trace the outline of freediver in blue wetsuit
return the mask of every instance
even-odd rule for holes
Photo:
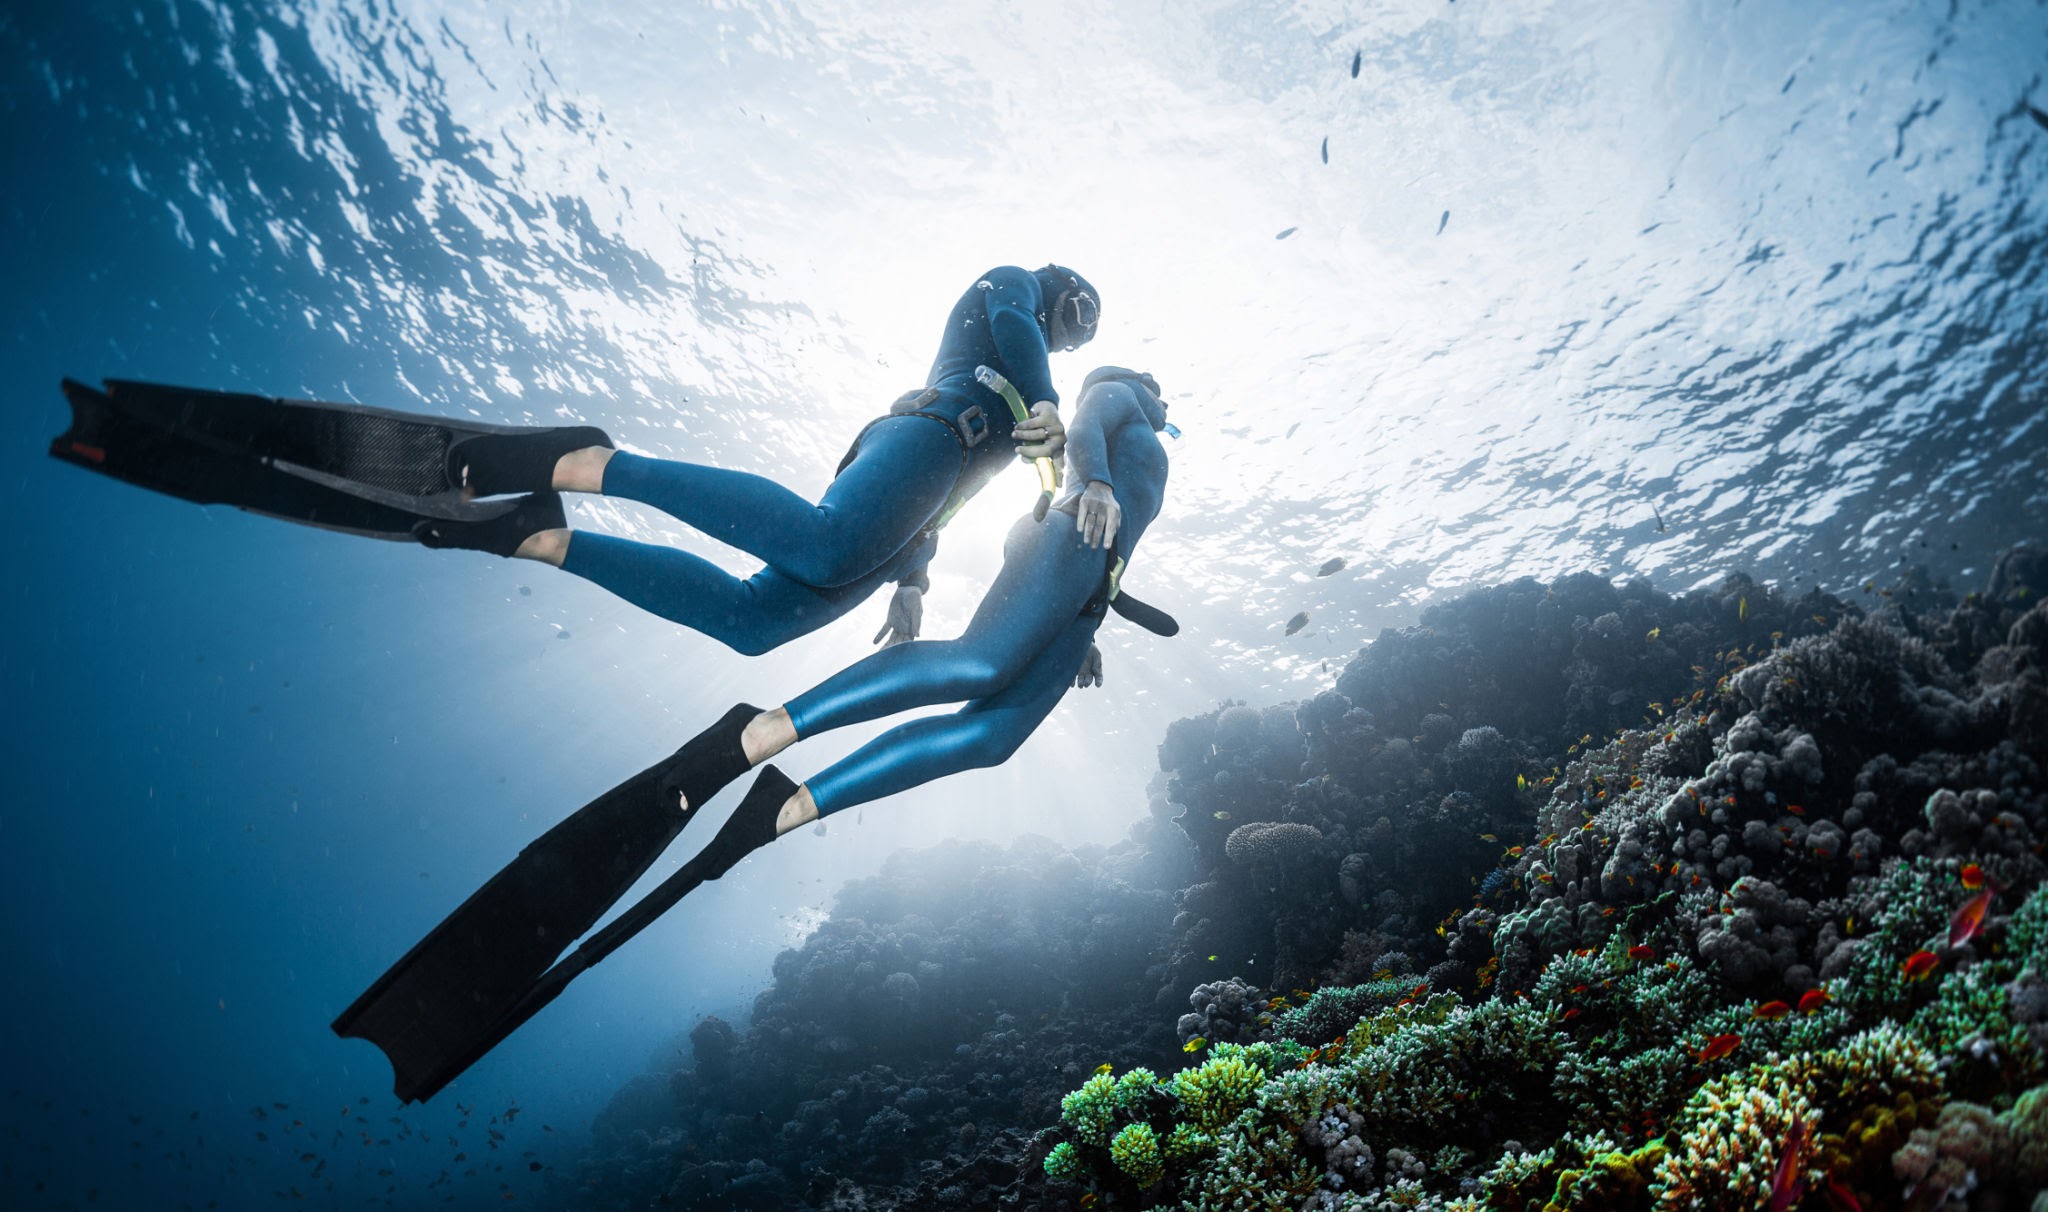
[[[450,451],[450,464],[468,494],[534,493],[517,511],[485,523],[424,522],[414,532],[427,546],[477,549],[543,561],[584,578],[641,607],[750,655],[767,651],[841,617],[886,581],[899,586],[878,642],[915,638],[939,525],[1017,456],[1058,458],[1065,442],[1047,351],[1076,349],[1094,336],[1100,298],[1086,279],[1058,265],[1033,272],[1006,265],[984,275],[956,302],[925,386],[862,430],[823,497],[814,503],[762,476],[615,451],[601,430],[579,428],[471,438]],[[559,491],[599,493],[643,502],[763,561],[766,567],[744,580],[689,552],[566,528]],[[995,369],[1031,403],[1029,420],[1016,422],[1004,399],[976,380],[981,365]]]
[[[742,705],[683,748],[667,782],[689,811],[741,774],[798,741],[829,730],[932,704],[966,701],[956,714],[914,720],[893,729],[801,785],[768,766],[705,853],[713,879],[750,851],[811,820],[961,771],[1004,763],[1047,716],[1069,686],[1101,681],[1092,641],[1134,547],[1161,507],[1169,463],[1157,432],[1169,428],[1153,377],[1104,366],[1087,376],[1066,449],[1076,485],[1042,522],[1026,516],[1012,526],[998,577],[959,640],[911,642],[875,653],[770,712]]]
[[[910,642],[886,648],[769,712],[743,703],[664,759],[584,805],[527,846],[371,985],[332,1025],[338,1034],[375,1043],[393,1063],[395,1093],[407,1101],[430,1098],[549,1004],[579,975],[600,962],[706,881],[719,879],[750,853],[806,822],[955,773],[1006,762],[1072,685],[1101,682],[1092,640],[1106,609],[1167,635],[1173,621],[1121,593],[1120,577],[1133,549],[1161,507],[1168,466],[1157,432],[1173,433],[1151,376],[1104,366],[1086,378],[1067,448],[1078,485],[1052,513],[1035,511],[1012,527],[997,580],[959,640]],[[706,847],[601,928],[601,920],[720,789],[802,738],[917,707],[965,700],[959,712],[901,724],[801,786],[768,765]]]

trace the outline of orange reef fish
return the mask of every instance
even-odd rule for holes
[[[1814,988],[1803,994],[1797,1004],[1797,1009],[1802,1013],[1812,1013],[1828,1003],[1831,999],[1831,995],[1826,988]]]
[[[1984,883],[1984,874],[1979,864],[1971,863],[1962,867],[1959,873],[1960,880],[1965,888],[1973,891],[1982,887]]]
[[[1985,888],[1967,901],[1957,910],[1952,919],[1949,946],[1953,948],[1962,946],[1981,932],[1986,914],[1994,895],[1993,889]]]
[[[1839,1212],[1863,1212],[1863,1204],[1850,1189],[1831,1177],[1823,1190],[1829,1204]]]
[[[1636,944],[1628,948],[1626,954],[1631,960],[1647,960],[1655,958],[1656,952],[1654,948],[1646,944]]]
[[[1711,1038],[1696,1053],[1699,1063],[1704,1064],[1726,1057],[1740,1045],[1741,1037],[1736,1034],[1720,1034]]]
[[[1908,980],[1923,980],[1939,966],[1939,959],[1933,952],[1923,949],[1915,952],[1901,964],[1901,973]]]
[[[1773,1000],[1754,1007],[1752,1014],[1752,1018],[1770,1021],[1774,1021],[1785,1017],[1791,1012],[1791,1006],[1781,1000]]]
[[[1800,1175],[1799,1157],[1810,1135],[1810,1126],[1803,1120],[1795,1119],[1783,1143],[1769,1191],[1769,1212],[1784,1212],[1797,1202],[1805,1190],[1806,1182]]]

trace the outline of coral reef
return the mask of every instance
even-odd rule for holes
[[[1149,813],[1119,847],[1069,852],[1041,841],[898,856],[878,878],[849,886],[825,927],[777,966],[743,1031],[709,1019],[690,1035],[696,1066],[670,1078],[674,1107],[621,1112],[604,1131],[602,1207],[656,1197],[680,1207],[1225,1209],[2027,1207],[2048,1156],[2048,783],[2048,555],[2025,548],[2001,558],[1985,591],[1960,599],[1913,579],[1868,615],[1823,594],[1790,599],[1741,577],[1680,598],[1584,575],[1484,589],[1427,610],[1418,626],[1381,635],[1325,692],[1299,705],[1223,708],[1167,727]]]

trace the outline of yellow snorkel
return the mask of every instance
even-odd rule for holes
[[[976,380],[984,387],[1001,396],[1006,402],[1015,421],[1022,424],[1030,419],[1030,414],[1018,390],[1001,374],[989,366],[981,365],[975,369]],[[1034,509],[1034,519],[1042,521],[1051,503],[1054,494],[1061,486],[1060,473],[1054,461],[1046,456],[1033,459],[1041,486],[1040,497]]]

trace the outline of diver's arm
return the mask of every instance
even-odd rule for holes
[[[1129,388],[1120,386],[1091,391],[1066,434],[1067,454],[1072,480],[1082,484],[1098,480],[1113,489],[1115,482],[1111,469],[1111,453],[1115,435],[1123,426],[1135,422],[1150,427]]]
[[[983,298],[990,336],[1001,364],[997,367],[1031,404],[1059,401],[1052,383],[1046,335],[1037,317],[1042,298],[1036,278],[1028,271],[1008,266],[991,271],[982,279],[991,285]]]

